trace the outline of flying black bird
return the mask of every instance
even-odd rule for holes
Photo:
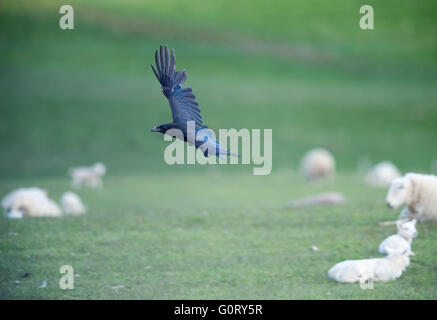
[[[205,156],[214,155],[223,159],[224,155],[239,156],[229,152],[226,148],[222,147],[213,137],[207,126],[203,125],[202,118],[199,107],[191,88],[181,88],[186,79],[186,70],[176,71],[176,63],[174,49],[171,50],[171,55],[167,46],[160,46],[159,51],[157,49],[155,53],[156,69],[152,64],[151,66],[156,77],[161,85],[164,96],[168,99],[172,114],[173,122],[160,125],[151,129],[151,132],[160,132],[164,134],[171,129],[178,129],[183,133],[183,137],[170,134],[175,137],[181,139],[198,148],[203,152]],[[192,132],[189,131],[190,126],[186,125],[192,120]]]

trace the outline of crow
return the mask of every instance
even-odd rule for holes
[[[155,56],[156,68],[151,64],[153,72],[160,83],[164,96],[168,99],[172,114],[173,122],[159,125],[151,129],[151,132],[160,132],[182,140],[202,151],[205,157],[212,155],[224,159],[224,156],[239,156],[232,153],[218,143],[214,138],[213,133],[203,122],[198,103],[195,99],[196,98],[190,87],[182,88],[187,77],[185,69],[181,71],[176,71],[176,62],[174,49],[171,50],[171,55],[167,46],[160,46],[159,51],[156,49]],[[178,129],[182,134],[175,134],[178,131],[170,129]]]

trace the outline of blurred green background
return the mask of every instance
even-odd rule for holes
[[[423,0],[244,1],[140,0],[116,1],[32,1],[2,0],[0,6],[0,197],[18,187],[37,186],[49,189],[49,196],[56,200],[70,187],[67,168],[102,161],[109,167],[104,189],[77,191],[90,211],[82,217],[45,218],[16,220],[0,219],[0,299],[20,298],[83,299],[205,299],[435,299],[437,295],[436,223],[420,224],[413,248],[416,255],[406,273],[396,281],[375,284],[375,290],[361,290],[358,285],[342,285],[328,279],[327,270],[340,260],[377,257],[377,244],[396,229],[378,226],[378,221],[395,219],[399,213],[385,208],[385,190],[366,186],[357,170],[358,162],[391,160],[403,171],[429,172],[437,156],[437,1]],[[252,176],[252,165],[217,166],[185,165],[167,166],[162,159],[167,144],[161,135],[148,132],[151,127],[171,120],[170,109],[150,68],[156,48],[165,43],[176,50],[178,69],[188,69],[187,85],[192,86],[202,111],[204,122],[212,128],[250,128],[273,129],[273,173],[268,176]],[[338,162],[336,180],[310,185],[295,173],[300,159],[307,150],[318,145],[330,149]],[[286,206],[289,201],[316,193],[334,190],[344,193],[348,202],[342,206],[295,209]],[[74,291],[59,289],[59,266],[70,263],[76,272]],[[370,3],[375,11],[375,29],[364,31],[359,28],[359,7]],[[59,29],[60,5],[72,4],[75,15],[75,30]],[[310,249],[313,244],[321,249],[316,252]],[[47,288],[39,288],[45,280]]]
[[[75,30],[65,31],[59,28],[59,8],[62,2],[44,1],[2,1],[0,8],[1,107],[0,146],[3,151],[0,163],[0,178],[13,178],[64,174],[69,166],[104,161],[112,174],[206,170],[200,166],[167,166],[163,161],[163,151],[166,145],[161,136],[147,131],[153,126],[171,120],[170,109],[149,66],[153,61],[155,49],[162,43],[176,49],[178,69],[187,68],[188,74],[187,85],[193,87],[205,121],[211,128],[273,128],[273,170],[282,167],[296,168],[303,153],[313,146],[326,146],[336,155],[339,170],[354,171],[360,158],[367,158],[374,162],[387,159],[393,161],[403,170],[429,171],[433,159],[437,157],[437,40],[437,1],[256,1],[128,1],[71,1],[75,11]],[[372,4],[375,11],[375,29],[364,31],[359,28],[359,9],[362,4]],[[220,171],[236,170],[231,166],[220,166]],[[252,170],[246,166],[238,169],[248,173]]]

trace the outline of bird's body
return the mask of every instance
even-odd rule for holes
[[[225,155],[236,155],[231,153],[216,141],[212,132],[207,126],[203,125],[203,122],[199,107],[191,88],[184,88],[182,87],[186,79],[186,70],[176,71],[176,62],[173,48],[171,51],[171,56],[167,46],[162,46],[155,53],[156,68],[152,65],[153,72],[161,85],[164,96],[168,99],[173,117],[173,122],[160,125],[151,129],[152,132],[160,132],[180,139],[202,150],[205,156],[215,155],[221,158]],[[171,129],[177,129],[178,131]]]

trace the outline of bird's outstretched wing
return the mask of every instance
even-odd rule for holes
[[[156,77],[161,85],[163,93],[169,101],[173,118],[173,122],[181,122],[194,121],[197,126],[203,126],[202,118],[199,107],[191,88],[181,88],[186,79],[186,70],[176,71],[176,61],[174,51],[174,49],[171,50],[171,55],[167,46],[160,46],[159,51],[157,49],[155,54],[156,68],[152,65],[151,66]]]

